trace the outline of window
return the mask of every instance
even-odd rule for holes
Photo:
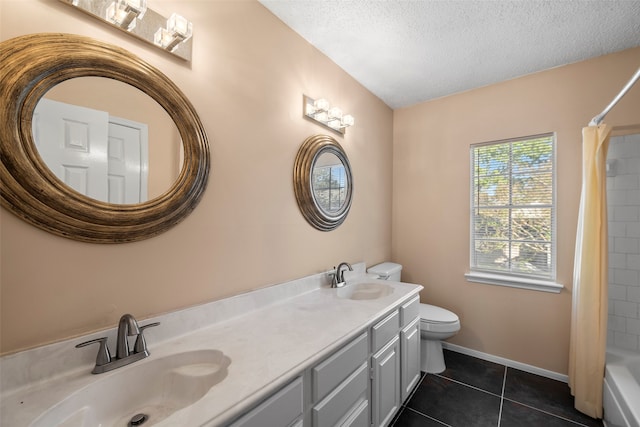
[[[555,284],[555,246],[554,134],[547,134],[530,137],[475,145],[471,145],[471,223],[470,272],[466,277],[471,281],[558,292],[563,286]]]

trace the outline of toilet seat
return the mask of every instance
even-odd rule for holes
[[[456,332],[460,329],[460,322],[458,317],[455,313],[440,307],[427,304],[420,304],[420,324],[421,330],[441,333]]]

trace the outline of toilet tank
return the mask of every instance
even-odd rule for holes
[[[384,280],[401,281],[401,275],[402,265],[396,263],[390,262],[383,262],[367,269],[367,273],[377,274],[380,279]]]

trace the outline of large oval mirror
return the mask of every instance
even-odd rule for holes
[[[0,175],[2,186],[1,202],[3,206],[27,222],[55,234],[77,240],[98,243],[115,243],[136,241],[148,238],[167,230],[186,217],[197,205],[207,184],[210,161],[209,147],[203,126],[194,108],[181,91],[161,72],[124,49],[85,37],[66,34],[32,34],[0,42],[0,153],[2,160]],[[35,113],[40,100],[68,82],[86,78],[101,78],[110,79],[142,92],[161,107],[175,127],[182,143],[175,173],[167,187],[138,203],[118,204],[86,196],[65,183],[47,165],[35,144],[34,127]],[[149,144],[161,143],[149,139]]]
[[[330,136],[322,135],[317,135],[306,139],[299,150],[295,160],[294,173],[294,189],[299,207],[303,215],[311,225],[322,231],[329,231],[334,229],[344,222],[351,205],[353,189],[353,180],[350,165],[346,154],[338,142]]]

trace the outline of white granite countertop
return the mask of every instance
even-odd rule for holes
[[[111,375],[118,375],[163,356],[192,350],[211,349],[220,350],[231,359],[226,378],[214,386],[197,402],[172,414],[155,426],[219,426],[228,423],[302,372],[360,333],[387,312],[418,294],[423,286],[399,282],[379,281],[392,287],[393,293],[378,299],[356,300],[338,298],[336,289],[322,286],[261,308],[257,308],[228,320],[219,321],[214,324],[157,344],[147,337],[151,356],[143,360],[104,374],[92,375],[88,370],[74,371],[66,375],[36,382],[3,394],[0,408],[2,425],[15,427],[28,426],[48,409],[72,393]],[[368,282],[378,282],[378,280],[362,279]]]

